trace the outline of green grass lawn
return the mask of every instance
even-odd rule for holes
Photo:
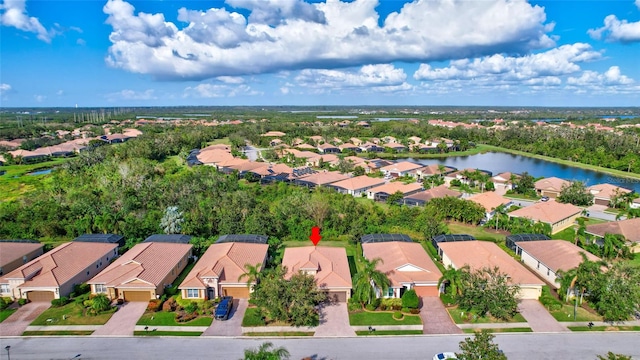
[[[562,322],[585,321],[585,322],[594,321],[602,321],[602,317],[598,315],[591,313],[585,309],[578,307],[576,313],[576,320],[574,320],[574,306],[570,305],[563,305],[561,310],[549,310],[550,314],[558,321]]]
[[[245,336],[257,337],[270,336],[284,337],[289,336],[312,336],[316,333],[312,332],[248,332],[243,334]]]
[[[511,319],[507,321],[496,319],[492,317],[476,317],[476,320],[468,321],[466,316],[468,312],[464,311],[464,315],[462,315],[463,311],[457,308],[448,308],[447,310],[453,320],[457,324],[463,324],[476,323],[480,324],[485,323],[500,323],[509,322],[513,323],[518,322],[526,322],[523,316],[519,312]]]
[[[54,160],[33,164],[0,166],[0,171],[6,171],[6,174],[0,176],[3,191],[0,192],[0,202],[14,200],[33,190],[40,189],[51,179],[50,175],[46,175],[29,176],[25,174],[39,170],[52,168],[61,164],[69,160],[69,158],[59,158]]]
[[[202,315],[191,321],[187,322],[178,322],[175,320],[176,314],[175,312],[168,312],[161,311],[157,312],[147,312],[141,317],[137,323],[137,325],[155,326],[210,326],[213,320],[212,316],[204,316]]]
[[[2,322],[17,310],[18,309],[7,309],[0,311],[0,323]]]
[[[243,318],[242,325],[244,327],[246,327],[265,326],[265,322],[262,318],[258,316],[258,308],[254,307],[248,307]]]
[[[356,335],[361,336],[369,336],[392,335],[419,335],[423,334],[423,331],[419,330],[377,330],[372,332],[366,331],[356,331]]]
[[[90,335],[94,332],[90,330],[71,330],[73,331],[65,330],[59,331],[25,331],[21,336],[62,336],[60,335],[69,336],[77,336]]]
[[[449,229],[452,234],[468,234],[473,236],[479,240],[487,240],[492,241],[498,243],[504,243],[506,237],[503,234],[477,226],[473,225],[465,224],[457,222],[451,222],[447,224]]]
[[[397,325],[418,325],[423,324],[419,315],[411,315],[405,314],[403,320],[396,320],[392,317],[393,313],[391,312],[370,312],[362,311],[360,312],[354,312],[349,314],[349,318],[351,326],[362,326]]]
[[[560,239],[568,241],[572,243],[574,243],[575,242],[576,232],[573,226],[552,235],[553,240],[554,239]]]
[[[493,333],[502,333],[523,332],[532,332],[532,329],[527,327],[517,327],[513,328],[507,328],[485,329],[481,329]],[[479,329],[463,329],[464,334],[465,333],[474,333]]]
[[[230,145],[231,143],[228,137],[223,137],[225,138],[216,139],[207,143],[208,145],[212,145],[221,144]]]
[[[526,195],[513,193],[511,194],[505,194],[504,197],[512,199],[517,199],[531,201],[536,201],[540,199],[539,197],[534,197]]]
[[[84,306],[72,302],[62,307],[51,307],[43,312],[40,316],[33,321],[30,325],[57,325],[104,325],[116,311],[112,311],[96,315],[84,315]],[[51,322],[46,320],[51,319]]]
[[[587,326],[569,326],[568,328],[572,331],[578,331],[576,332],[585,331],[640,331],[640,326],[593,326],[591,329]]]
[[[631,264],[635,266],[640,266],[640,253],[635,253],[634,255],[634,259],[628,260],[624,260]]]
[[[200,336],[203,332],[191,331],[138,331],[134,331],[134,336]]]

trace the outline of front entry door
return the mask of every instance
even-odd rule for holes
[[[207,297],[210,301],[211,300],[215,298],[215,292],[213,288],[208,288],[207,291]]]

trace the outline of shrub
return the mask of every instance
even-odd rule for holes
[[[10,298],[6,297],[2,297],[1,299],[0,297],[0,310],[4,310],[10,305],[12,301]]]
[[[416,293],[415,290],[412,289],[405,292],[404,293],[401,300],[402,302],[402,306],[405,308],[413,309],[418,308],[420,299],[419,298]]]
[[[176,287],[172,286],[165,288],[165,294],[167,294],[167,296],[173,296],[177,294],[178,294],[178,289],[176,285]]]
[[[70,295],[71,299],[76,297],[90,292],[91,289],[89,284],[83,283],[81,284],[77,284],[73,286],[73,289],[71,294]]]
[[[59,299],[55,299],[51,300],[51,305],[54,307],[61,307],[65,305],[70,302],[68,298],[66,297],[60,297]]]
[[[361,303],[357,301],[354,298],[350,298],[348,302],[348,310],[349,312],[353,312],[358,311],[362,309],[362,307]]]
[[[387,309],[387,305],[383,303],[381,303],[379,307],[379,310],[384,311],[388,310]]]
[[[375,311],[376,309],[376,307],[372,304],[367,304],[365,307],[366,310],[371,311]]]
[[[410,309],[408,308],[403,307],[401,310],[402,313],[409,313],[410,311]]]
[[[194,319],[198,316],[197,313],[189,313],[185,311],[178,311],[176,315],[176,321],[179,322],[186,322],[190,321]]]
[[[198,309],[198,305],[197,303],[192,301],[193,302],[188,303],[184,308],[185,311],[190,314],[196,313],[197,314]]]
[[[86,301],[90,298],[90,294],[89,293],[85,293],[74,298],[74,303],[79,305],[83,305],[85,301]]]
[[[382,299],[380,298],[376,298],[371,302],[371,306],[372,304],[375,310],[376,309],[380,306],[381,302]]]
[[[402,307],[402,300],[398,298],[384,298],[386,299],[382,299],[381,304],[385,304],[387,308],[387,310],[400,310]]]
[[[18,301],[18,303],[21,307],[22,306],[28,303],[28,299],[24,298],[20,298]]]
[[[420,309],[410,309],[410,313],[413,314],[418,314],[420,313]]]
[[[404,316],[401,311],[397,311],[393,313],[393,318],[397,320],[399,320],[403,318]]]
[[[169,298],[168,300],[163,303],[162,308],[163,311],[170,312],[175,311],[178,305],[175,299],[173,298]]]
[[[153,299],[155,300],[150,300],[147,306],[147,310],[150,311],[156,312],[160,310],[162,307],[162,302],[159,300]]]

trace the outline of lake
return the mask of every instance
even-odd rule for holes
[[[436,159],[414,159],[410,158],[406,160],[426,165],[437,164],[454,167],[461,170],[467,168],[486,170],[491,172],[496,175],[502,172],[511,172],[520,174],[526,172],[535,177],[556,177],[569,180],[577,180],[585,182],[589,186],[602,183],[607,183],[633,190],[640,194],[640,179],[634,179],[620,178],[607,174],[591,170],[583,169],[555,163],[544,160],[512,154],[495,152],[489,152],[468,156],[461,156]]]

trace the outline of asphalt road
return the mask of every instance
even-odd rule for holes
[[[76,359],[230,359],[242,359],[243,349],[255,347],[267,340],[261,339],[206,337],[189,338],[108,337],[17,337],[13,338],[0,338],[0,359],[6,359],[5,347],[10,346],[11,359],[17,360],[48,359],[69,359],[81,353]],[[469,335],[425,335],[419,336],[385,337],[380,336],[353,338],[318,338],[268,339],[277,346],[283,346],[290,351],[292,360],[296,360],[309,356],[316,360],[328,359],[431,359],[436,352],[457,351],[459,342]],[[595,360],[597,355],[611,351],[640,358],[640,332],[580,332],[575,333],[556,333],[498,334],[495,340],[510,360],[558,360]]]

